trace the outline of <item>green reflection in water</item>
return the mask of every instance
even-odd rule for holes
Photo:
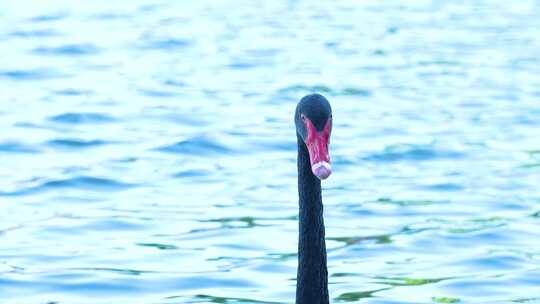
[[[432,298],[433,302],[440,303],[457,303],[462,301],[458,298],[448,297],[434,297]]]
[[[360,276],[360,274],[356,273],[348,273],[342,272],[340,273],[334,273],[329,276],[334,277],[353,277]]]
[[[521,298],[519,299],[511,300],[511,302],[516,303],[538,303],[536,302],[540,301],[540,298]]]
[[[387,244],[392,243],[391,236],[390,234],[386,235],[369,236],[363,237],[329,237],[325,239],[344,243],[347,245],[351,245],[359,243],[365,241],[373,241],[377,244]]]
[[[344,293],[335,298],[336,301],[349,302],[357,301],[361,299],[374,297],[374,294],[377,292],[390,289],[391,288],[381,288],[383,289],[371,290],[369,291],[351,292]]]
[[[533,168],[540,167],[540,150],[532,150],[530,151],[525,151],[525,153],[527,153],[529,157],[529,162],[518,167],[525,168]]]
[[[450,233],[458,233],[456,234],[465,233],[469,233],[479,231],[486,229],[500,227],[506,225],[509,220],[505,218],[497,216],[486,218],[480,218],[471,220],[466,223],[464,223],[464,227],[453,228],[449,228],[447,231]]]
[[[196,298],[197,299],[211,302],[212,303],[232,304],[237,303],[252,303],[263,304],[261,303],[268,304],[285,304],[281,302],[274,302],[262,301],[244,298],[237,298],[221,297],[209,295],[197,295]]]
[[[245,217],[238,217],[224,218],[214,219],[202,221],[203,222],[215,222],[220,223],[224,226],[230,226],[230,224],[237,223],[242,223],[246,225],[243,227],[249,228],[257,226],[255,217],[247,216],[243,216]]]
[[[373,202],[374,203],[387,204],[391,205],[404,206],[415,206],[430,205],[437,204],[448,203],[448,201],[443,201],[421,200],[399,200],[388,198],[380,198]]]
[[[393,286],[417,286],[435,283],[437,283],[445,280],[452,279],[448,277],[442,278],[420,278],[400,277],[377,277],[377,279],[382,280],[384,280],[377,283],[385,284]]]
[[[136,245],[144,247],[151,247],[156,248],[162,250],[171,250],[178,249],[178,247],[174,245],[169,244],[153,243],[136,243]]]
[[[283,217],[271,218],[263,218],[248,216],[244,216],[240,217],[236,217],[220,218],[205,220],[200,220],[200,222],[211,223],[220,223],[223,228],[252,228],[258,226],[270,226],[272,225],[258,223],[258,221],[284,221],[295,220],[296,216]]]

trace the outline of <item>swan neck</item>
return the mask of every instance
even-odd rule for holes
[[[329,304],[328,287],[328,278],[325,239],[325,231],[323,215],[323,207],[321,193],[321,181],[312,174],[309,155],[307,148],[301,139],[298,137],[298,180],[299,202],[299,227],[298,262],[296,301],[297,304]]]

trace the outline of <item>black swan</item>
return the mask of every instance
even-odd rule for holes
[[[298,168],[299,220],[298,267],[297,277],[296,304],[329,304],[328,285],[328,278],[325,239],[325,230],[323,218],[323,209],[321,193],[321,181],[327,178],[331,173],[331,169],[328,148],[332,124],[331,106],[324,96],[317,94],[311,94],[302,98],[296,107],[295,120],[298,148],[297,164]]]

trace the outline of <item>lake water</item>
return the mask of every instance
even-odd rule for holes
[[[335,172],[323,185],[329,266],[329,289],[333,303],[540,303],[540,2],[536,1],[229,1],[4,1],[0,5],[0,303],[293,303],[295,291],[297,236],[296,138],[292,118],[297,101],[308,92],[320,92],[330,100],[334,111],[334,126],[330,150]]]

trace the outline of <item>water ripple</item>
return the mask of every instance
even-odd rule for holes
[[[329,292],[332,303],[536,303],[540,272],[540,229],[540,187],[539,99],[540,7],[535,1],[354,1],[320,2],[303,0],[251,2],[217,1],[121,1],[0,1],[2,63],[0,67],[0,207],[0,303],[290,303],[294,301],[298,243],[298,201],[295,130],[292,118],[295,105],[304,94],[317,92],[329,97],[335,118],[330,148],[335,173],[322,183],[328,255]]]
[[[46,80],[50,79],[55,78],[65,77],[65,75],[60,74],[55,71],[51,69],[34,69],[30,70],[16,70],[0,71],[0,77],[3,77],[14,80]]]
[[[204,177],[211,176],[211,172],[204,170],[184,170],[174,174],[173,176],[177,178],[200,178]]]
[[[5,153],[38,153],[40,149],[37,149],[31,146],[16,142],[0,142],[0,153],[4,152]]]
[[[72,45],[65,45],[57,47],[40,47],[33,49],[33,53],[40,55],[53,55],[68,56],[72,56],[91,55],[99,53],[99,49],[95,46],[91,44],[74,44]]]
[[[48,14],[38,15],[33,17],[28,20],[35,23],[45,22],[48,22],[61,20],[67,17],[68,15],[67,13],[61,12],[56,12],[58,13]]]
[[[382,152],[377,153],[373,153],[365,158],[364,159],[371,161],[385,162],[406,161],[427,161],[437,159],[458,159],[464,157],[463,153],[455,151],[437,149],[437,148],[429,146],[413,145],[405,144],[403,145],[394,145],[386,147]]]
[[[163,152],[183,154],[196,155],[201,155],[203,156],[215,154],[228,154],[233,151],[225,146],[220,144],[215,141],[205,137],[195,137],[190,139],[185,140],[169,145],[158,148],[158,150]]]
[[[353,87],[347,87],[339,89],[336,89],[323,85],[308,86],[299,84],[300,85],[295,85],[286,87],[279,90],[278,93],[287,95],[288,94],[299,94],[307,92],[319,92],[327,95],[336,96],[355,96],[366,97],[372,95],[372,92],[366,89],[357,88]]]
[[[182,39],[170,38],[166,39],[163,39],[153,40],[147,43],[142,48],[153,49],[171,51],[182,49],[190,45],[190,41]]]
[[[109,192],[114,191],[119,191],[131,188],[137,185],[134,184],[121,182],[116,180],[86,176],[79,176],[71,178],[48,181],[39,185],[11,192],[0,192],[0,196],[13,196],[35,194],[47,191],[62,189],[76,189],[90,191],[105,191]]]
[[[99,146],[107,144],[108,142],[101,140],[91,140],[69,139],[54,139],[56,140],[51,140],[46,142],[46,144],[53,147],[66,148],[86,148]]]
[[[52,29],[40,29],[38,30],[23,30],[15,31],[10,33],[10,36],[20,38],[41,38],[58,36],[61,34],[60,33]]]
[[[88,90],[68,89],[62,89],[64,90],[60,90],[54,91],[55,94],[65,96],[76,96],[91,95],[92,93],[92,91]]]
[[[111,122],[115,120],[114,118],[106,114],[96,113],[66,113],[50,117],[49,120],[56,122],[70,124],[76,124],[97,123],[102,123]]]

